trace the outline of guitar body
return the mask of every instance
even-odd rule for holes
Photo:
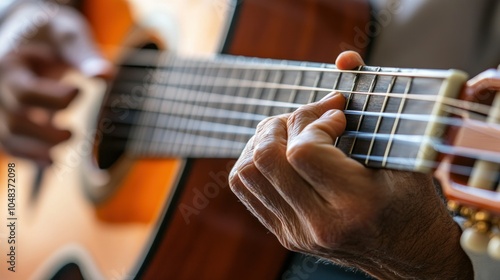
[[[283,269],[289,254],[279,243],[237,200],[228,187],[227,180],[234,159],[134,159],[124,154],[107,170],[97,169],[93,159],[94,135],[99,134],[100,125],[97,108],[102,104],[102,84],[85,82],[87,89],[72,106],[55,118],[64,126],[71,127],[75,137],[54,149],[55,164],[39,173],[32,163],[16,158],[2,157],[2,181],[6,182],[7,163],[15,163],[16,184],[15,257],[13,263],[1,261],[0,279],[46,279],[55,275],[61,279],[133,279],[277,279]],[[238,55],[327,62],[332,63],[342,48],[342,42],[356,47],[354,27],[365,28],[369,20],[369,10],[364,1],[323,1],[251,0],[239,1],[237,5],[225,0],[103,1],[84,1],[83,9],[106,56],[119,65],[130,49],[152,44],[161,49],[173,50],[184,55],[210,55],[222,51]],[[1,206],[8,199],[5,183],[0,192]],[[4,227],[0,231],[2,241],[12,235]],[[10,252],[10,245],[1,242],[0,252]],[[0,216],[7,217],[6,207],[1,207]],[[8,267],[15,267],[15,272],[9,271]]]

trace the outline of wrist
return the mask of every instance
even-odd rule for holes
[[[371,257],[372,261],[372,265],[362,269],[368,273],[380,279],[473,279],[473,269],[470,260],[461,247],[459,242],[461,233],[460,227],[456,224],[443,205],[434,211],[433,215],[426,215],[422,212],[419,223],[420,227],[405,227],[398,235],[388,241],[385,251],[376,251]]]

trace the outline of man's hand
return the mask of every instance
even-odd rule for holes
[[[472,266],[459,245],[460,229],[451,218],[436,191],[430,176],[405,172],[368,169],[356,161],[347,157],[333,145],[336,138],[343,133],[346,121],[342,112],[345,102],[343,95],[333,93],[318,102],[303,106],[293,113],[269,118],[260,123],[255,136],[250,140],[230,175],[230,185],[233,191],[249,209],[279,240],[288,249],[321,257],[344,265],[357,267],[376,277],[384,279],[418,278],[429,279],[461,279],[472,278]],[[337,60],[337,66],[341,69],[351,69],[363,63],[358,54],[346,51]]]
[[[68,70],[72,68],[80,71],[87,76],[111,76],[112,66],[100,54],[96,48],[90,35],[88,27],[83,17],[76,11],[71,8],[43,2],[30,2],[20,7],[11,14],[2,25],[0,31],[0,40],[3,44],[0,48],[0,114],[2,121],[0,125],[0,143],[2,148],[10,154],[31,159],[43,166],[50,164],[51,160],[49,150],[55,145],[69,138],[72,133],[54,126],[52,120],[54,113],[67,107],[76,96],[78,92],[77,88],[60,82],[61,76]],[[51,14],[42,14],[51,10]],[[43,8],[42,5],[51,5]]]

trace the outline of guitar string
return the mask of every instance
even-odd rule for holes
[[[472,109],[475,107],[482,107],[482,110],[478,109],[477,110],[486,115],[488,111],[489,113],[489,108],[485,105],[478,104],[473,102],[462,100],[456,100],[450,97],[448,101],[454,103],[460,103],[454,106],[460,106],[460,104],[466,104],[464,107]],[[239,57],[234,58],[230,56],[231,60],[240,60],[248,65],[248,61],[258,61],[259,66],[264,70],[268,69],[270,65],[266,64],[265,65],[266,61],[273,61],[268,59],[252,59],[244,58],[240,59]],[[365,71],[358,71],[354,70],[350,71],[340,70],[336,69],[337,72],[342,73],[348,72],[355,73],[361,73],[375,75],[381,73],[376,71],[369,72]],[[169,64],[169,68],[190,68],[183,65],[177,66],[174,58],[173,62]],[[401,76],[416,77],[413,72],[409,71],[409,75],[403,75]],[[189,67],[197,67],[196,65],[200,62],[192,59],[189,61],[195,62],[194,65]],[[210,61],[205,57],[203,60],[210,63],[214,64],[218,61]],[[302,65],[300,69],[306,70],[312,67]],[[321,70],[324,66],[310,71],[318,72],[322,72]],[[289,67],[290,66],[285,64],[286,68],[282,68],[282,70],[294,70]],[[397,73],[393,72],[388,72],[384,74],[395,76],[394,75]],[[227,69],[234,69],[234,65],[232,63],[229,67],[231,67]],[[271,66],[276,66],[276,63],[272,63]],[[170,59],[173,55],[167,55]],[[432,76],[426,76],[429,77],[436,77],[436,75]],[[180,62],[185,62],[186,58]],[[218,65],[212,67],[219,67],[219,63]],[[309,88],[313,91],[315,89]],[[333,67],[335,65],[329,65]],[[423,78],[426,75],[422,75]],[[321,65],[326,65],[325,63]]]
[[[240,146],[239,148],[233,145],[229,146],[221,147],[221,141],[225,141],[223,140],[217,139],[217,143],[211,142],[215,145],[205,145],[193,144],[189,147],[186,147],[189,152],[181,155],[178,151],[169,150],[165,151],[157,151],[156,155],[147,154],[145,155],[137,154],[145,157],[173,156],[207,157],[220,156],[220,150],[225,148],[233,151],[234,152],[233,156],[240,153],[246,143],[244,142],[239,142]],[[486,156],[493,162],[500,163],[500,153],[491,154],[491,152],[474,149],[470,149],[439,144],[433,144],[432,146],[437,150],[450,155],[463,156],[467,156],[473,158],[477,157],[478,153],[482,157]],[[369,159],[371,164],[382,163],[384,158],[391,164],[411,166],[415,166],[416,159],[411,159],[404,157],[396,157],[392,156],[386,157],[382,156],[370,155]],[[450,169],[452,174],[463,175],[470,175],[470,172],[473,168],[467,165],[452,164]],[[437,168],[440,162],[436,160],[421,160],[419,165],[432,169]],[[167,141],[164,140],[158,143],[166,146],[185,145],[185,142]],[[355,159],[364,160],[368,159],[368,155],[360,154],[352,154],[348,156]],[[495,180],[498,172],[486,172],[490,175],[485,174],[486,177],[490,177]],[[213,148],[215,147],[219,148],[217,150],[209,149],[212,153],[205,152],[207,148]],[[190,137],[201,138],[201,136],[195,135],[189,135]],[[195,149],[203,152],[190,152]],[[118,149],[117,147],[111,146],[110,149]],[[192,142],[199,143],[200,141],[193,140]],[[411,139],[412,143],[418,139]],[[222,156],[227,157],[227,152]],[[398,139],[401,141],[407,141],[404,139]],[[180,132],[171,131],[178,134]]]
[[[212,86],[225,88],[242,87],[251,88],[274,89],[309,91],[332,92],[331,88],[316,87],[310,86],[301,86],[286,84],[239,79],[220,77],[212,77],[213,79],[204,83],[198,82],[194,83],[190,83],[190,81],[180,82],[182,77],[184,78],[189,77],[193,80],[201,77],[198,75],[188,74],[181,72],[177,72],[178,77],[173,78],[176,82],[165,84],[161,83],[128,81],[126,82],[121,81],[120,84],[126,84],[131,87],[138,86],[152,86],[161,87],[165,90],[174,86]],[[335,92],[350,94],[350,93],[362,95],[390,97],[397,98],[404,98],[408,100],[435,102],[463,109],[477,113],[487,115],[491,109],[491,105],[487,105],[465,100],[461,100],[449,97],[443,96],[408,93],[408,97],[403,93],[370,92],[343,90],[336,89]],[[300,106],[305,104],[299,103],[296,105]],[[212,94],[208,92],[206,94]]]
[[[462,104],[465,103],[470,103],[472,104],[467,104],[464,106],[458,106],[455,104],[454,106],[458,107],[465,110],[470,110],[468,109],[479,105],[476,103],[474,103],[467,101],[460,100]],[[482,109],[483,110],[477,110],[477,112],[479,112],[483,114],[486,114],[489,110],[488,106],[486,105],[481,105]],[[302,70],[319,71],[325,70],[326,69],[320,68],[315,69],[317,70],[313,70],[309,69],[304,69]],[[354,154],[350,156],[353,157],[366,157],[366,155],[358,155]],[[336,71],[346,73],[344,72],[349,72],[354,73],[357,71],[352,71],[336,70]],[[287,68],[283,68],[282,70],[291,70],[288,66]],[[459,166],[462,168],[471,168],[468,166]],[[456,147],[448,145],[447,148],[456,148]],[[361,73],[368,74],[370,74],[365,71],[360,71]],[[440,162],[434,161],[432,163],[436,164]],[[454,118],[453,118],[454,123],[458,119]],[[392,73],[388,73],[388,75],[393,75],[394,73],[390,72]],[[464,172],[464,174],[469,174],[469,172]],[[384,96],[388,95],[384,92]],[[334,69],[331,69],[331,71],[335,71]],[[451,107],[452,105],[447,104]],[[301,105],[303,104],[299,104],[299,106]],[[298,68],[293,68],[296,69]],[[406,75],[401,75],[404,76]]]
[[[217,143],[207,141],[208,138],[196,135],[187,135],[191,137],[205,140],[203,141],[192,140],[195,143],[211,143],[214,145],[205,145],[193,144],[189,147],[186,147],[187,153],[179,153],[179,151],[170,149],[157,151],[156,156],[182,156],[184,155],[192,157],[212,157],[217,155],[227,157],[228,153],[220,153],[221,149],[228,149],[233,152],[229,154],[236,157],[244,148],[246,142],[238,142],[239,147],[234,145],[231,141],[217,139]],[[476,149],[448,146],[450,145],[437,144],[430,142],[431,146],[438,151],[445,153],[449,155],[462,156],[473,158],[481,157],[496,163],[500,163],[500,153],[493,153]],[[415,166],[415,162],[418,158],[412,158],[388,156],[379,156],[371,154],[370,157],[370,163],[381,163],[388,162],[391,164],[411,166]],[[440,162],[436,160],[423,159],[421,165],[428,168],[436,168]],[[467,171],[471,171],[473,167],[466,165],[461,165],[455,164],[456,167],[462,167],[462,172],[465,168],[466,172],[458,173],[458,169],[452,168],[453,174],[470,175]],[[168,141],[164,139],[158,144],[170,147],[175,147],[175,145],[185,145],[185,142]],[[348,157],[365,160],[368,159],[368,155],[362,154],[352,154]],[[417,142],[418,138],[409,140],[403,138],[398,141],[407,142],[405,141]],[[497,177],[497,172],[490,173],[493,180]],[[172,132],[181,134],[185,137],[186,133],[180,132]],[[203,152],[191,152],[195,147],[197,151]],[[147,154],[145,156],[155,157],[155,155]],[[227,144],[221,147],[221,142]],[[365,137],[370,137],[368,133]],[[387,134],[384,138],[389,138]],[[219,148],[217,149],[208,149],[210,148]],[[419,138],[426,138],[424,137],[416,137]],[[206,152],[207,150],[212,152]],[[171,138],[175,136],[174,134]]]
[[[254,101],[257,102],[253,104],[260,105],[262,105],[263,101],[259,99],[253,100],[250,99],[250,100],[243,98],[242,102],[239,103],[242,104],[246,104],[253,103],[248,101]],[[272,101],[268,101],[266,102],[271,102],[271,105],[277,106],[276,102]],[[283,104],[283,102],[280,102],[282,106],[290,105],[290,103],[288,104]],[[191,97],[187,96],[185,96],[187,100],[191,100]],[[456,122],[456,118],[452,118],[453,122]],[[193,91],[194,90],[190,90],[184,89],[192,93]],[[164,100],[168,100],[168,98],[163,98]],[[233,104],[236,102],[232,101],[231,104]],[[299,106],[303,104],[298,104]],[[384,95],[386,95],[385,92]],[[176,101],[174,100],[173,100],[174,102]],[[209,92],[208,94],[210,94]]]
[[[232,125],[230,126],[219,123],[190,119],[188,115],[183,115],[187,118],[180,118],[173,116],[169,116],[170,118],[175,119],[177,118],[177,121],[173,120],[173,124],[180,124],[179,119],[186,121],[190,121],[199,123],[198,127],[206,127],[195,132],[210,132],[228,134],[234,135],[239,134],[250,136],[254,134],[255,130],[249,127],[244,127]],[[432,143],[436,143],[435,138],[427,136],[415,135],[404,135],[398,134],[393,136],[396,140],[406,142],[416,142],[429,141]],[[348,131],[343,135],[350,136],[356,135],[357,137],[364,138],[371,137],[380,140],[387,140],[390,134],[373,133]],[[198,135],[194,135],[189,132],[193,132],[179,125],[158,127],[153,125],[143,125],[147,127],[147,126],[165,130],[165,132],[179,130],[188,130],[190,137],[198,138]],[[457,149],[460,151],[468,151],[467,149],[450,145],[439,144],[440,150],[448,149],[446,153],[450,154],[450,149]],[[491,157],[483,151],[479,149],[472,149],[473,152],[468,152],[468,155],[481,154],[481,157]],[[462,119],[453,118],[453,125],[461,125]],[[394,113],[386,114],[387,117],[394,117]],[[129,135],[120,135],[125,139]],[[215,140],[221,140],[221,139],[213,137],[211,138]],[[445,117],[440,118],[444,120],[449,119]],[[372,112],[371,115],[375,115],[377,113]],[[493,158],[496,156],[500,157],[493,153]],[[121,122],[116,122],[114,123],[118,124]],[[113,136],[121,136],[116,134]],[[438,118],[435,120],[439,122]],[[440,121],[444,122],[450,123],[446,121]],[[178,144],[184,144],[179,142]]]
[[[154,114],[196,116],[212,118],[223,118],[227,120],[246,120],[261,121],[269,116],[268,115],[252,113],[223,109],[215,107],[209,107],[197,105],[193,103],[188,103],[183,100],[163,98],[158,98],[158,102],[166,101],[175,105],[164,110],[160,104],[160,109],[140,109],[140,111]],[[346,115],[352,115],[361,116],[394,118],[399,117],[402,119],[418,121],[434,121],[445,125],[460,126],[465,122],[459,118],[454,117],[436,116],[428,114],[403,113],[399,115],[393,112],[368,111],[354,110],[341,110]],[[296,109],[300,105],[290,104],[283,102],[275,102],[277,103],[268,105],[260,104],[260,108],[276,108],[281,107],[289,109]],[[181,105],[187,105],[186,108],[199,109],[206,108],[208,113],[200,113],[200,109],[193,112],[188,114],[179,107],[175,107],[176,104]],[[114,105],[105,104],[103,107],[111,110],[116,109],[129,110],[134,108],[125,107],[121,107]],[[444,111],[452,112],[456,114],[468,112],[458,108],[450,108],[449,110],[443,108]],[[244,102],[218,102],[215,104],[227,104],[234,105],[249,104]],[[125,124],[137,124],[132,121]],[[495,127],[500,125],[496,124],[490,124]],[[151,100],[156,98],[149,97]],[[179,110],[181,113],[177,113]]]
[[[212,99],[204,103],[219,105],[223,104],[230,105],[256,105],[262,108],[276,108],[295,109],[303,105],[302,103],[294,103],[268,100],[254,99],[243,97],[235,96],[229,101],[226,95],[221,95],[212,93]],[[413,119],[421,121],[428,121],[435,120],[446,125],[461,125],[462,122],[453,117],[441,117],[428,114],[415,114],[401,113],[402,119]],[[172,103],[190,106],[194,109],[202,107],[192,102],[192,96],[187,94],[180,96],[176,93],[172,94],[166,94],[159,97],[146,97],[149,99],[156,99],[160,102],[163,101],[168,101]],[[210,117],[226,113],[235,114],[243,114],[244,118],[261,120],[267,117],[266,115],[259,115],[255,116],[249,113],[233,111],[224,109],[219,109],[214,107],[210,107],[209,114],[204,114],[201,116]],[[395,113],[385,112],[372,112],[364,111],[357,115],[362,116],[396,117]],[[464,109],[451,107],[444,103],[444,110],[455,114],[464,115],[470,112]],[[180,108],[179,106],[171,106],[169,111],[161,109],[153,110],[141,109],[152,113],[171,115],[172,111]],[[208,95],[210,93],[172,87],[172,89],[181,90],[181,93],[186,93],[200,95],[200,93]],[[105,108],[114,109],[120,109],[125,110],[134,108],[115,106],[112,101],[104,105]],[[117,100],[126,95],[115,92]],[[354,115],[356,111],[345,111],[349,114]],[[219,98],[215,100],[214,95]],[[195,109],[193,112],[197,112]],[[492,126],[496,126],[494,123]]]
[[[230,69],[234,69],[235,62],[241,64],[246,67],[243,69],[264,70],[299,71],[328,72],[349,73],[357,74],[358,73],[373,75],[380,75],[429,78],[445,78],[448,76],[436,73],[444,70],[423,70],[423,73],[433,73],[433,75],[427,74],[418,74],[412,71],[420,71],[417,69],[410,69],[406,72],[383,72],[359,70],[338,70],[334,64],[319,64],[323,67],[315,67],[308,65],[304,66],[300,65],[290,65],[285,63],[299,63],[295,61],[279,60],[273,59],[251,58],[221,54],[209,56],[203,56],[186,58],[178,56],[169,51],[161,50],[150,50],[134,48],[126,48],[114,46],[105,46],[134,53],[135,59],[139,61],[133,65],[138,66],[160,68],[171,67],[176,65],[176,60],[197,62],[202,61],[208,62],[215,65],[211,67],[219,67],[223,64]],[[447,102],[454,103],[453,106],[475,111],[487,115],[491,108],[491,106],[480,104],[474,102],[463,100],[458,100],[444,96]],[[144,58],[137,59],[137,56],[144,56],[145,53],[152,57],[153,62],[147,64],[143,62]],[[163,57],[162,61],[171,61],[163,64],[169,66],[158,67],[158,56]],[[200,67],[195,62],[190,68]],[[122,67],[132,67],[134,66],[122,65]],[[390,68],[388,69],[401,70],[397,68]],[[466,104],[462,108],[461,104]],[[256,65],[252,65],[252,61]],[[331,68],[323,68],[325,67],[333,67]],[[480,107],[476,109],[473,107]]]
[[[222,102],[213,96],[224,98],[224,103],[228,104],[232,104],[257,105],[263,107],[268,106],[290,108],[296,108],[302,105],[301,103],[279,102],[271,100],[253,99],[248,98],[244,97],[234,97],[233,99],[229,100],[227,95],[222,95],[215,93],[196,91],[188,89],[184,89],[172,86],[163,86],[164,88],[169,89],[175,89],[180,90],[191,94],[195,93],[198,97],[200,93],[203,94],[210,95],[212,103],[220,104]],[[192,96],[184,94],[181,96],[184,97],[180,99],[178,94],[173,94],[175,95],[172,99],[170,92],[166,90],[167,94],[162,95],[161,100],[170,100],[170,102],[188,101],[192,101]],[[455,122],[455,117],[448,122],[442,122],[448,124],[453,124],[450,122]],[[390,116],[386,113],[382,113],[382,115],[379,114],[378,116]],[[371,94],[366,92],[358,92],[361,94]],[[383,95],[385,98],[388,94],[384,92]],[[165,112],[159,111],[156,112],[160,114]],[[466,111],[462,110],[461,112],[463,115]],[[225,112],[218,111],[220,114]],[[415,118],[415,116],[409,116],[409,117]],[[205,76],[197,76],[200,78]],[[193,82],[188,85],[193,85]],[[406,116],[406,113],[402,114]],[[455,113],[457,111],[455,108]],[[367,115],[371,113],[366,113]]]
[[[441,117],[434,117],[435,121],[452,125],[461,125],[463,121],[457,118]],[[401,135],[397,135],[396,137],[398,141],[416,142],[420,140],[427,140],[432,138],[428,138],[412,135],[407,136]],[[387,138],[387,135],[379,134],[370,134],[364,133],[364,137],[370,136],[375,138],[378,140]],[[379,113],[373,112],[365,112],[353,111],[351,112],[347,111],[346,114],[356,114],[375,115],[379,115]],[[227,135],[228,128],[220,128],[216,129],[204,129],[204,131],[210,131],[220,133],[226,133]],[[205,127],[214,128],[221,123],[212,123],[204,121],[203,124],[198,127]],[[452,154],[449,149],[457,149],[457,147],[449,145],[441,145],[439,150],[448,149],[447,154]],[[418,116],[407,114],[408,115],[403,114],[402,118],[407,118],[416,120]],[[172,129],[181,129],[181,127],[170,127],[164,127],[165,132],[172,132]],[[241,133],[249,136],[253,134],[255,130],[252,129],[244,131]],[[393,113],[382,113],[386,117],[390,117],[394,118],[397,114]],[[197,142],[194,138],[200,138],[200,136],[190,134],[189,136],[193,140],[189,142]],[[238,127],[233,126],[229,128],[233,132],[233,136],[237,131]],[[482,150],[473,150],[473,155],[481,154]],[[185,145],[185,142],[172,142],[173,144],[180,145]],[[212,141],[221,141],[221,139],[215,137],[211,137]],[[425,115],[420,116],[420,120],[424,121],[426,120]],[[203,150],[203,147],[208,148],[205,146],[197,145],[193,145]],[[162,141],[161,144],[168,144],[169,142]],[[240,145],[244,147],[245,142],[241,142]],[[390,162],[392,157],[387,157]],[[347,132],[346,134],[351,134],[354,132]],[[219,147],[220,143],[218,142],[216,146]],[[189,122],[189,117],[185,119]],[[173,121],[173,123],[178,123],[180,122]],[[459,146],[458,151],[462,150]],[[471,152],[469,151],[468,155],[470,156]],[[185,141],[186,138],[181,138]],[[427,118],[430,119],[431,115]]]
[[[178,63],[176,60],[183,62],[188,61],[197,62],[186,68],[198,68],[198,62],[208,62],[213,64],[206,67],[217,67],[233,69],[237,66],[239,70],[269,70],[292,71],[315,72],[319,71],[326,72],[361,74],[365,73],[371,75],[411,77],[432,78],[446,78],[445,70],[406,69],[386,67],[383,69],[400,70],[404,70],[404,72],[381,71],[381,72],[361,70],[339,70],[334,64],[306,62],[302,66],[300,61],[273,59],[236,56],[223,54],[211,55],[193,55],[188,57],[184,57],[168,51],[146,50],[138,50],[124,63],[115,65],[118,67],[150,67],[160,69],[168,68]],[[169,64],[161,62],[168,59],[171,59]],[[153,52],[153,54],[144,55],[145,52]],[[149,58],[152,62],[144,63]],[[371,66],[362,66],[365,67],[373,67]],[[173,59],[168,57],[175,57]]]

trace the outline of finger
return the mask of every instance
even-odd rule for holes
[[[47,44],[37,43],[33,43],[19,48],[19,52],[2,59],[2,69],[1,74],[3,87],[3,91],[1,95],[3,105],[9,110],[17,110],[21,107],[26,106],[35,106],[53,110],[65,108],[75,97],[78,91],[76,87],[64,84],[45,76],[48,69],[55,69],[58,65],[62,67],[59,60],[51,49]]]
[[[253,162],[252,161],[252,157],[253,137],[246,146],[240,157],[234,166],[229,176],[229,184],[232,191],[247,208],[253,214],[258,218],[260,222],[274,234],[277,234],[277,229],[281,223],[279,219],[251,192],[250,193],[249,188],[255,188],[247,183],[245,184],[240,171]]]
[[[331,93],[323,98],[323,99],[317,102],[302,106],[298,109],[289,117],[287,121],[288,133],[288,138],[293,139],[296,135],[300,134],[303,129],[312,122],[316,120],[322,116],[326,111],[333,109],[343,109],[345,105],[345,98],[339,93]]]
[[[240,181],[253,196],[260,201],[261,205],[266,208],[284,223],[286,222],[287,216],[291,214],[296,215],[290,206],[280,195],[269,181],[262,174],[255,165],[253,161],[253,156],[254,152],[253,147],[253,142],[248,142],[251,146],[243,152],[241,157],[244,159],[238,167],[238,177]]]
[[[253,154],[253,162],[258,172],[250,169],[245,177],[249,185],[256,184],[261,184],[263,189],[263,193],[257,193],[262,190],[253,190],[265,205],[267,204],[276,205],[284,210],[283,215],[290,212],[286,207],[279,203],[281,199],[285,201],[287,205],[293,209],[298,217],[308,217],[313,210],[318,210],[316,194],[289,164],[286,157],[287,135],[285,118],[271,118],[258,125],[258,131],[255,137],[255,141],[256,145]],[[267,184],[259,183],[263,181],[269,182]],[[280,217],[281,213],[274,213]],[[254,176],[256,172],[260,176]],[[271,212],[276,210],[270,208]]]
[[[9,115],[5,118],[7,119],[6,126],[3,130],[3,135],[15,135],[32,138],[45,143],[46,145],[51,147],[64,141],[70,138],[71,134],[68,130],[61,130],[54,127],[49,123],[39,124],[28,118],[27,114],[20,113],[16,115]]]
[[[43,166],[47,166],[53,163],[49,153],[51,146],[44,142],[40,141],[34,139],[21,136],[11,136],[5,139],[2,139],[1,143],[4,150],[5,150],[10,154],[17,157],[26,158],[35,161],[38,165]]]
[[[104,58],[97,48],[92,37],[89,27],[82,15],[75,10],[67,7],[61,7],[60,13],[51,23],[51,27],[52,35],[58,47],[63,59],[89,77],[101,77],[108,78],[112,76],[114,71],[112,64]]]
[[[320,118],[311,123],[298,135],[289,140],[287,152],[287,159],[296,172],[305,180],[324,198],[328,200],[332,199],[339,191],[343,191],[353,184],[359,178],[369,178],[370,174],[370,170],[365,168],[359,163],[349,158],[341,151],[333,146],[334,140],[343,133],[346,123],[345,117],[341,111],[337,110],[329,110],[323,114]]]
[[[15,108],[16,105],[27,106],[33,106],[45,108],[51,110],[65,109],[78,94],[78,88],[47,78],[33,77],[27,73],[16,75],[14,72],[6,82],[7,86],[11,89],[14,100],[18,103],[10,105]],[[5,94],[10,94],[6,92]]]
[[[345,51],[340,54],[337,58],[335,63],[339,70],[346,70],[353,69],[357,67],[365,64],[363,60],[360,55],[356,52],[352,51]]]
[[[296,215],[291,209],[286,216],[276,216],[274,212],[269,210],[269,208],[251,192],[250,192],[247,184],[242,181],[240,176],[236,175],[231,181],[232,190],[238,196],[240,200],[254,216],[256,216],[259,220],[270,232],[274,234],[285,248],[295,251],[303,251],[299,240],[304,240],[299,237],[304,235],[302,228],[302,224],[300,220],[301,217]]]

